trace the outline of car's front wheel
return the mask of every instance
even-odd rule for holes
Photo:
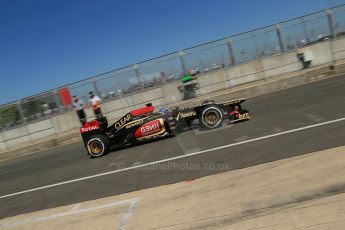
[[[203,109],[202,108],[200,120],[201,125],[207,128],[211,129],[219,127],[222,124],[223,120],[223,114],[221,110],[218,106],[214,105],[210,106],[208,106]]]
[[[108,153],[110,149],[110,144],[108,138],[104,135],[100,134],[96,134],[89,139],[86,145],[88,152],[91,156],[95,157],[99,157]]]

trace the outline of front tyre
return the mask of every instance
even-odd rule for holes
[[[110,149],[110,144],[108,139],[105,135],[99,134],[95,134],[97,135],[92,136],[87,143],[86,146],[89,154],[94,157],[99,157],[108,153]]]
[[[220,127],[223,121],[223,114],[221,110],[218,106],[214,105],[212,105],[202,109],[201,114],[200,120],[200,124],[204,127],[209,128],[207,129],[212,129]]]

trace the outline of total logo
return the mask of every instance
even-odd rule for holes
[[[90,131],[95,130],[99,128],[99,126],[93,125],[95,126],[85,127],[80,128],[81,133],[87,132]]]
[[[135,135],[136,138],[140,138],[146,136],[154,134],[161,131],[162,130],[162,126],[159,120],[155,120],[141,126],[140,128],[136,130]]]

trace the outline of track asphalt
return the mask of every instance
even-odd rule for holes
[[[338,122],[276,136],[226,148],[211,151],[171,161],[155,164],[150,167],[138,168],[61,185],[7,197],[3,196],[40,187],[117,170],[188,154],[278,133],[345,117],[345,76],[343,75],[253,98],[244,103],[244,107],[251,111],[253,119],[249,121],[231,125],[225,123],[220,129],[207,131],[193,130],[182,133],[174,138],[169,138],[113,152],[101,158],[88,159],[82,143],[72,144],[40,152],[30,155],[6,161],[0,162],[0,175],[1,179],[0,196],[0,218],[3,218],[29,212],[115,195],[182,181],[194,179],[226,171],[234,170],[262,164],[339,146],[345,145],[345,121]]]

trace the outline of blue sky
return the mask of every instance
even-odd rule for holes
[[[286,1],[260,0],[239,0],[235,1],[223,0],[117,0],[0,0],[0,78],[2,85],[0,104],[2,104],[45,91],[111,70],[203,43],[268,25],[345,3],[345,0],[290,0]]]

